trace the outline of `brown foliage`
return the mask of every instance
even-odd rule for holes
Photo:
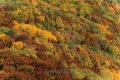
[[[84,43],[89,46],[90,45],[95,45],[97,43],[97,39],[94,37],[96,36],[94,36],[90,33],[85,33],[85,39],[81,42]]]
[[[85,0],[85,3],[87,3],[91,5],[95,5],[94,4],[92,1],[86,0]]]
[[[24,23],[28,24],[33,22],[33,19],[31,18],[23,18],[23,22],[26,22]]]
[[[0,58],[4,59],[13,57],[13,55],[10,51],[4,50],[5,51],[0,52]]]
[[[120,29],[119,26],[115,25],[114,25],[112,26],[111,26],[115,33],[120,33]]]
[[[47,51],[45,46],[43,45],[36,44],[36,49],[39,53],[38,54],[38,56],[42,55],[40,53],[42,53],[46,51]]]
[[[11,16],[6,14],[2,17],[2,18],[0,22],[1,25],[4,26],[12,28],[10,27],[14,26],[14,24]]]
[[[51,79],[52,80],[53,77],[46,72],[48,71],[44,71],[40,69],[36,72],[36,75],[35,75],[37,79],[38,80],[44,80]]]
[[[64,16],[63,18],[62,16],[63,23],[65,24],[72,25],[73,24],[73,20],[69,17]]]
[[[32,65],[33,60],[31,60],[33,59],[22,55],[20,56],[15,56],[9,57],[4,60],[4,66],[3,67],[4,71],[6,71],[10,72],[8,71],[13,72],[11,69],[11,68],[15,68],[13,69],[18,70],[19,67],[23,65]]]
[[[77,80],[73,78],[69,75],[60,75],[58,78],[58,80]]]
[[[102,2],[102,5],[108,7],[110,5],[106,2]]]
[[[0,8],[0,12],[1,10],[10,11],[11,9],[11,7],[10,6],[5,4],[6,5],[1,5]]]
[[[76,80],[71,77],[71,74],[69,66],[71,63],[75,63],[76,66],[80,69],[86,68],[91,70],[96,73],[99,74],[99,70],[98,68],[103,64],[101,64],[104,60],[111,64],[110,65],[110,69],[115,69],[115,63],[111,60],[108,59],[104,56],[100,54],[95,54],[92,50],[88,51],[86,50],[90,47],[87,46],[93,46],[97,44],[97,40],[96,38],[100,35],[102,34],[96,33],[95,35],[95,31],[89,27],[88,22],[98,23],[96,24],[101,23],[100,27],[103,32],[108,30],[107,29],[105,25],[106,25],[114,30],[114,32],[119,33],[120,31],[119,26],[115,24],[115,23],[112,19],[108,19],[103,16],[98,8],[98,3],[105,7],[106,7],[110,6],[117,15],[117,11],[115,6],[114,5],[103,2],[104,3],[94,0],[95,1],[86,0],[81,1],[80,0],[81,4],[85,4],[88,3],[94,10],[94,12],[89,16],[89,20],[82,16],[77,17],[76,12],[77,14],[76,10],[80,7],[76,5],[79,1],[75,0],[77,1],[68,0],[65,2],[70,2],[69,6],[69,3],[61,4],[61,2],[57,3],[57,1],[54,3],[49,5],[49,3],[42,1],[37,1],[39,6],[36,6],[32,5],[33,4],[37,4],[32,0],[28,0],[26,1],[31,3],[31,10],[33,11],[34,10],[33,6],[37,9],[39,9],[38,14],[40,10],[40,15],[35,15],[37,14],[33,12],[33,15],[31,19],[29,16],[27,17],[22,18],[22,26],[18,23],[15,27],[11,27],[14,26],[13,20],[11,16],[6,14],[6,11],[10,11],[11,7],[7,5],[4,5],[0,6],[1,15],[0,18],[0,27],[4,26],[14,30],[18,31],[19,35],[17,36],[9,37],[4,34],[4,38],[0,38],[0,49],[4,49],[0,51],[0,69],[4,72],[0,72],[0,76],[3,75],[3,76],[0,80]],[[17,52],[13,53],[8,51],[15,48],[12,47],[15,38],[15,42],[20,42],[24,43],[28,46],[24,48],[19,49],[21,50],[16,49],[17,50],[23,52],[22,50],[26,50],[35,49],[34,51],[36,52],[37,58],[33,59],[32,57],[27,57],[26,51],[22,54],[26,54],[26,55],[22,55],[16,56]],[[45,30],[40,30],[39,28],[35,28],[31,25],[28,24],[32,24],[37,23],[35,22],[41,23],[43,29],[46,29],[43,23],[42,25],[42,21],[43,22],[50,28],[53,28],[54,30],[58,30],[61,42],[57,42],[56,37],[47,31]],[[59,20],[63,21],[63,24],[67,27],[64,31],[64,29],[59,29],[57,28],[55,23],[55,19],[59,14],[60,20],[58,19],[58,23],[61,21]],[[114,34],[113,34],[102,35],[109,40],[116,41],[114,45],[118,46],[119,45],[120,47],[120,44],[117,44],[116,35],[115,37]],[[49,14],[49,7],[53,9],[52,15],[53,13],[54,18],[46,18]],[[41,44],[37,44],[37,38],[43,39],[41,37],[48,39],[40,45]],[[67,14],[69,14],[69,10],[65,10],[70,7],[71,5],[70,10],[75,19],[68,17]],[[99,42],[98,44],[102,50],[106,49],[106,45],[99,45]],[[55,70],[59,71],[63,71],[59,73],[50,72],[50,70]],[[80,39],[80,46],[76,47],[78,39],[79,41]],[[75,26],[73,30],[70,26],[74,24]],[[22,7],[27,9],[29,8],[25,4],[25,8],[24,6]],[[81,45],[81,41],[83,42],[82,43],[87,45]],[[19,12],[19,9],[23,6],[19,7],[17,11]],[[49,30],[54,33],[55,32],[51,29]],[[89,77],[85,77],[84,79],[89,79]],[[51,45],[45,42],[52,43]],[[67,11],[66,17],[65,15],[64,15]],[[81,37],[79,38],[76,40],[77,37]],[[61,7],[65,7],[66,9],[65,9]],[[64,13],[62,15],[60,12]],[[49,26],[53,23],[51,27]],[[59,25],[63,26],[61,23]],[[65,33],[67,37],[64,36]],[[19,18],[18,15],[17,18]],[[49,22],[49,24],[46,23]],[[66,47],[64,45],[65,43]],[[73,2],[72,4],[71,1]],[[69,33],[74,33],[72,34]]]
[[[114,9],[116,16],[118,13],[116,8],[113,4],[109,4],[109,7],[112,7]]]
[[[0,44],[1,46],[0,47],[3,48],[7,47],[11,47],[13,42],[14,42],[14,39],[10,37],[5,37],[0,39]]]
[[[15,41],[23,41],[28,40],[28,36],[25,34],[24,34],[17,36],[15,39]]]
[[[116,37],[112,34],[107,34],[106,36],[108,40],[116,40]]]
[[[102,22],[101,18],[97,17],[99,16],[93,15],[91,16],[91,20],[98,23],[102,23]]]
[[[34,76],[29,74],[30,73],[22,72],[16,72],[18,71],[10,73],[9,73],[5,76],[3,80],[37,80]]]

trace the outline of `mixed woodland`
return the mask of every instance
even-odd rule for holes
[[[0,0],[0,80],[120,80],[120,0]]]

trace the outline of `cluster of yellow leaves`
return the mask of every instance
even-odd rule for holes
[[[37,18],[39,18],[41,22],[45,22],[45,16],[40,16]]]
[[[107,74],[108,73],[110,77],[114,80],[120,80],[120,71],[118,72],[114,71],[116,70],[110,70],[105,68],[101,68],[103,69],[103,72]]]
[[[7,36],[5,35],[7,34],[2,33],[1,35],[0,33],[0,39]]]
[[[91,22],[89,21],[91,20],[86,19],[84,16],[80,15],[79,18],[87,23]]]
[[[114,79],[116,80],[120,80],[120,72],[118,73],[113,73]]]
[[[20,6],[20,9],[25,10],[28,8],[25,6]]]
[[[1,34],[0,35],[0,40],[4,42],[5,42],[6,36],[7,35],[3,33]]]
[[[38,2],[35,0],[31,0],[31,4],[35,6],[37,6]]]
[[[118,15],[118,23],[120,23],[120,15]]]
[[[38,33],[37,34],[38,36],[42,36],[47,39],[57,41],[56,37],[54,35],[53,36],[51,32],[44,30],[38,29],[37,31]]]
[[[111,7],[109,7],[109,10],[113,12],[114,12],[114,9]]]
[[[74,13],[78,13],[77,12],[75,8],[70,8],[70,11]]]
[[[20,24],[18,22],[14,21],[14,25],[15,24],[12,28],[13,30],[17,31],[17,32],[19,36],[22,32],[20,29]]]
[[[40,14],[39,10],[35,7],[33,7],[34,9],[34,13],[38,14],[39,16]]]
[[[19,31],[20,29],[20,24],[18,22],[14,21],[15,26],[14,24],[13,29]]]
[[[25,23],[20,24],[16,22],[14,22],[15,24],[14,29],[19,31],[22,30],[26,32],[29,36],[30,37],[43,37],[48,40],[50,40],[57,41],[56,37],[54,35],[53,36],[51,32],[45,30],[41,30],[41,29],[36,27],[36,26],[28,24],[23,24]]]
[[[27,24],[23,24],[25,23],[21,24],[20,28],[24,31],[30,36],[28,37],[35,37],[37,32],[37,30],[36,26],[31,25]]]
[[[112,33],[108,31],[108,26],[107,26],[100,24],[96,23],[95,25],[101,29],[102,31],[102,33],[106,33],[110,34]]]
[[[22,49],[27,46],[26,44],[20,41],[16,42],[14,42],[12,46],[12,48],[21,49]]]

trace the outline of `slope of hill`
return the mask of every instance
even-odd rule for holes
[[[120,80],[120,0],[0,0],[0,80]]]

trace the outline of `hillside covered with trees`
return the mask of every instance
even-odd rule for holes
[[[0,80],[120,80],[120,0],[0,0]]]

